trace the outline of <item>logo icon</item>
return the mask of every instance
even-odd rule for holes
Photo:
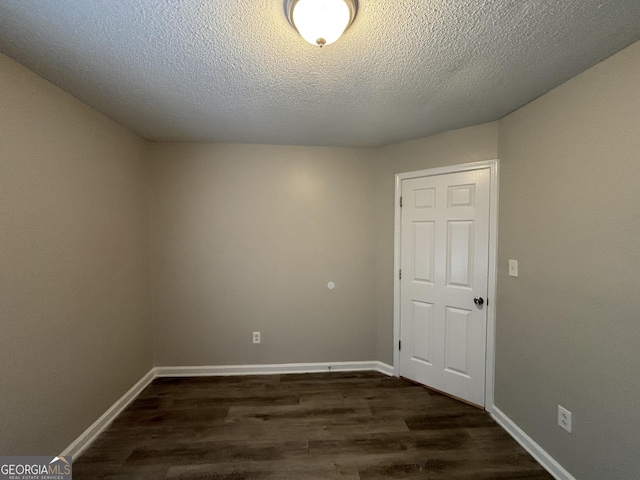
[[[72,457],[59,455],[52,458],[43,456],[28,456],[0,457],[0,480],[21,480],[25,479],[34,480],[72,480]]]

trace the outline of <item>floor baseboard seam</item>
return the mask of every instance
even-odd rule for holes
[[[377,361],[355,361],[351,362],[292,363],[286,364],[256,365],[191,366],[164,366],[154,367],[146,374],[61,453],[61,455],[76,458],[82,455],[85,450],[111,423],[155,378],[162,377],[228,376],[233,375],[263,375],[305,373],[334,372],[375,371],[388,376],[393,376],[393,367],[385,363]]]
[[[89,427],[60,454],[66,456],[79,457],[84,451],[110,424],[156,377],[155,372],[155,368],[153,368],[146,374]]]
[[[557,480],[576,480],[574,476],[569,472],[547,452],[514,422],[496,406],[494,405],[489,413],[496,422],[508,433],[544,468]]]

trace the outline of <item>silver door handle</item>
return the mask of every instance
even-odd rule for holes
[[[478,296],[474,298],[474,303],[478,306],[482,306],[484,304],[484,300],[483,298]]]

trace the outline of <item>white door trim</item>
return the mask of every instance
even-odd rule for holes
[[[485,410],[492,412],[494,400],[495,333],[496,292],[497,270],[497,230],[498,208],[498,160],[496,159],[397,174],[395,178],[394,252],[394,376],[399,376],[400,356],[399,348],[400,332],[400,282],[398,274],[400,267],[401,237],[401,212],[400,201],[402,180],[423,177],[478,170],[488,168],[490,172],[490,211],[489,244],[488,288],[486,356],[485,375]]]

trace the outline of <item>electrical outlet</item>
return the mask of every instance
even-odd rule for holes
[[[572,413],[568,410],[562,406],[558,405],[558,425],[565,430],[571,434],[572,428]]]
[[[512,277],[518,277],[518,261],[513,259],[509,259],[508,262],[508,275]]]
[[[260,344],[261,342],[261,333],[259,332],[253,332],[253,344]]]

